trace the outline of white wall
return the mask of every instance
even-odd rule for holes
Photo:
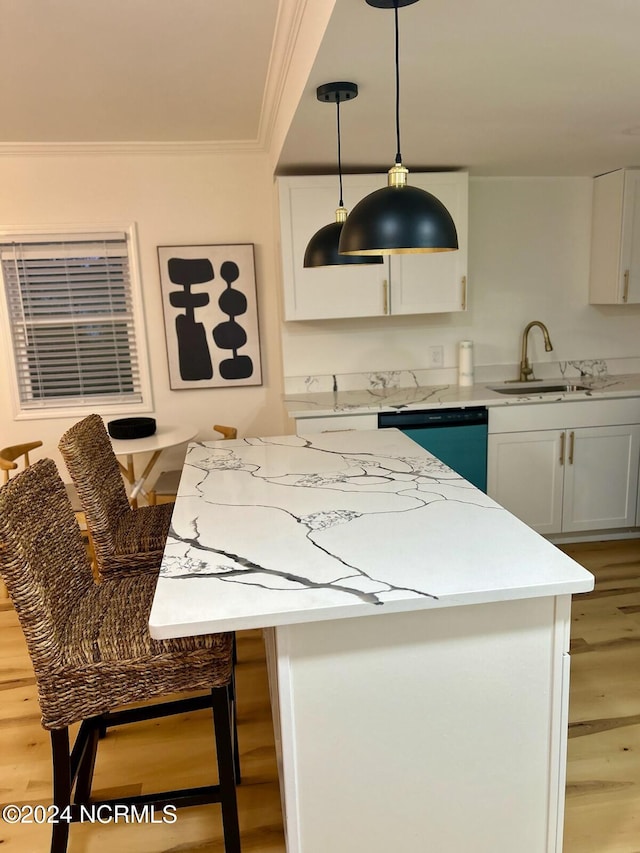
[[[140,259],[153,393],[153,414],[161,423],[192,423],[198,426],[201,438],[213,438],[212,423],[237,425],[240,435],[275,435],[288,431],[281,402],[282,387],[276,247],[273,212],[273,182],[267,156],[258,154],[132,155],[82,155],[15,155],[0,157],[0,229],[68,224],[137,223]],[[170,391],[169,385],[157,257],[157,245],[186,245],[199,243],[254,243],[255,249],[263,376],[262,387]],[[56,448],[60,435],[80,417],[14,420],[8,375],[10,369],[3,346],[0,351],[0,446],[36,439],[45,441],[41,452],[60,461]],[[179,461],[182,453],[173,456]]]
[[[478,365],[518,363],[522,330],[529,320],[540,319],[548,325],[555,351],[545,355],[541,338],[534,332],[531,337],[533,360],[562,360],[640,356],[640,306],[589,306],[588,287],[592,181],[586,178],[471,178],[469,206],[469,307],[466,313],[283,324],[283,356],[286,376],[300,376],[427,368],[426,350],[429,345],[444,345],[445,367],[456,367],[458,340],[470,338],[475,341],[475,360]]]

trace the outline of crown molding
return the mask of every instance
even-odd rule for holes
[[[265,84],[258,133],[261,147],[275,159],[301,96],[320,43],[337,0],[280,0],[275,25],[272,46]]]
[[[140,142],[136,141],[112,142],[0,142],[0,156],[18,155],[59,156],[124,155],[196,155],[256,153],[266,153],[263,145],[257,140],[205,140],[201,141]]]
[[[288,74],[298,37],[306,6],[308,0],[280,0],[278,7],[268,68],[266,77],[259,123],[258,138],[267,149],[273,132]]]

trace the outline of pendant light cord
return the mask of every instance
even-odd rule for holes
[[[344,207],[343,198],[342,166],[341,163],[341,143],[340,120],[340,99],[336,100],[337,116],[337,156],[338,164],[339,186],[339,207]]]
[[[399,105],[400,97],[399,50],[399,35],[398,12],[398,5],[397,0],[395,0],[394,5],[395,27],[395,78],[396,90],[395,94],[396,102],[395,112],[396,126],[396,140],[397,148],[395,160],[396,165],[400,165],[402,161],[400,139],[400,109]]]

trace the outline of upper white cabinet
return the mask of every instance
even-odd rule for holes
[[[640,169],[623,169],[594,178],[590,281],[590,304],[613,304],[640,303]]]
[[[409,172],[409,183],[429,192],[441,201],[453,217],[458,234],[459,250],[450,252],[389,255],[391,288],[390,314],[438,313],[464,311],[467,307],[468,182],[468,174],[459,172],[437,173],[413,173]]]
[[[307,243],[316,231],[334,220],[339,194],[338,176],[283,177],[278,179],[280,211],[282,266],[284,293],[284,314],[286,320],[306,320],[462,311],[466,310],[467,294],[468,174],[464,172],[430,173],[409,173],[409,183],[429,191],[443,202],[453,217],[458,233],[459,251],[450,252],[386,256],[381,264],[335,266],[316,268],[303,268],[303,260]],[[368,193],[386,186],[387,174],[375,175],[347,175],[343,177],[344,203],[349,211]]]

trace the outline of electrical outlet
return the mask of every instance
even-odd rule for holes
[[[442,344],[437,346],[428,346],[428,367],[435,368],[442,368],[444,364],[443,348]]]

